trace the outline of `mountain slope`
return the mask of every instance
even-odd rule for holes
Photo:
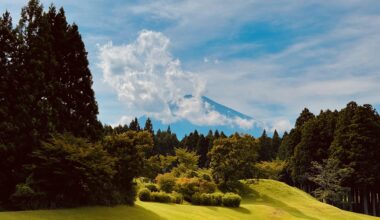
[[[228,135],[237,132],[249,133],[257,137],[263,132],[264,127],[261,122],[251,117],[246,115],[226,106],[219,103],[205,96],[202,96],[201,99],[204,105],[208,105],[209,109],[215,111],[220,114],[230,119],[234,119],[239,118],[243,120],[254,120],[255,122],[253,127],[248,129],[239,127],[235,125],[228,124],[222,125],[198,125],[194,124],[187,120],[183,119],[170,124],[164,124],[159,120],[153,118],[152,121],[154,129],[157,130],[157,129],[166,130],[169,125],[174,132],[181,138],[185,135],[195,130],[206,135],[209,130],[217,130],[222,131]],[[142,125],[148,117],[145,116],[138,118]],[[177,106],[173,105],[172,104],[171,109],[175,113]],[[193,97],[192,95],[185,95],[184,98],[189,99]]]
[[[247,194],[244,198],[240,208],[228,208],[220,207],[165,204],[149,202],[142,202],[138,201],[134,207],[127,206],[107,207],[95,207],[71,209],[59,210],[50,210],[18,212],[0,212],[0,220],[69,220],[73,219],[88,220],[92,219],[101,220],[105,219],[110,220],[114,219],[127,220],[173,219],[177,220],[184,219],[201,219],[199,220],[213,219],[217,220],[222,219],[254,219],[258,220],[271,219],[302,219],[317,220],[321,219],[332,220],[363,220],[380,219],[373,217],[341,210],[332,206],[319,202],[309,195],[298,189],[287,185],[283,183],[271,180],[261,180],[257,183],[249,185],[249,189]]]

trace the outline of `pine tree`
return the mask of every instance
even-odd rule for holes
[[[259,161],[270,161],[270,160],[274,158],[272,158],[273,152],[271,143],[271,139],[267,136],[266,131],[265,129],[259,139],[259,146],[260,144],[259,153]]]
[[[199,161],[198,163],[199,167],[203,168],[206,167],[209,160],[208,155],[207,156],[209,149],[209,141],[207,138],[206,139],[202,133],[199,137],[199,139],[197,145],[197,153],[200,157],[199,156]]]
[[[309,120],[315,117],[314,114],[309,111],[309,109],[305,108],[304,109],[301,113],[299,117],[297,118],[295,126],[297,127],[295,128],[301,128],[305,122],[306,123]]]
[[[278,133],[277,130],[275,130],[272,138],[272,144],[271,142],[272,148],[271,146],[272,150],[271,158],[276,158],[277,154],[279,150],[279,148],[281,144],[281,138],[280,138]]]
[[[153,135],[154,135],[153,126],[150,118],[147,118],[146,123],[145,121],[144,131],[148,131],[149,132]]]
[[[0,162],[0,203],[7,199],[12,191],[15,183],[13,182],[14,178],[13,170],[15,166],[13,156],[15,153],[15,143],[17,139],[17,131],[20,125],[15,123],[17,120],[15,112],[13,111],[16,104],[14,96],[16,87],[15,86],[15,79],[17,60],[17,54],[14,49],[19,45],[12,25],[12,19],[9,12],[6,11],[0,18],[0,95],[0,158],[2,158]],[[19,103],[20,106],[23,103]]]
[[[131,121],[130,126],[129,124],[129,129],[133,131],[138,131],[142,130],[140,128],[140,126],[137,118],[135,116],[135,119]]]

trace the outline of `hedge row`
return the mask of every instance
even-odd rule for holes
[[[201,194],[197,193],[192,196],[191,203],[195,205],[216,206],[234,207],[238,207],[240,206],[241,198],[239,195],[232,193],[228,193],[224,194],[220,193],[213,193],[211,194],[207,193],[203,193]]]
[[[171,193],[159,192],[151,192],[148,188],[144,188],[139,191],[138,196],[141,201],[148,201],[164,203],[175,203],[180,204],[183,202],[183,198],[181,194],[175,192]]]

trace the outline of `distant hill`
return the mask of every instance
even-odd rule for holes
[[[206,220],[213,219],[217,220],[230,219],[242,220],[247,219],[263,220],[266,219],[298,219],[317,220],[321,219],[332,220],[374,220],[379,218],[364,215],[341,210],[335,207],[320,202],[297,188],[291,187],[283,183],[271,180],[260,180],[259,182],[249,186],[247,193],[244,197],[240,208],[230,208],[206,206],[197,206],[185,204],[179,205],[148,202],[142,202],[138,201],[134,207],[128,206],[106,207],[89,207],[72,209],[56,210],[23,211],[21,212],[0,212],[0,220],[7,220],[91,220],[152,220],[156,219],[191,220]]]

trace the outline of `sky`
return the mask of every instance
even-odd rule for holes
[[[363,104],[368,103],[380,108],[380,0],[336,0],[332,1],[314,0],[164,0],[113,0],[41,0],[46,8],[52,3],[65,9],[68,20],[78,25],[87,49],[94,82],[93,86],[99,106],[99,119],[104,123],[114,125],[127,122],[133,117],[147,115],[168,125],[184,119],[197,126],[231,126],[249,128],[259,121],[268,130],[289,130],[304,107],[308,108],[317,115],[321,109],[342,109],[350,100]],[[202,95],[253,118],[227,118],[202,101]],[[0,0],[0,11],[9,10],[14,20],[18,20],[21,8],[28,2],[24,0]],[[194,95],[188,99],[182,98],[189,94]]]

